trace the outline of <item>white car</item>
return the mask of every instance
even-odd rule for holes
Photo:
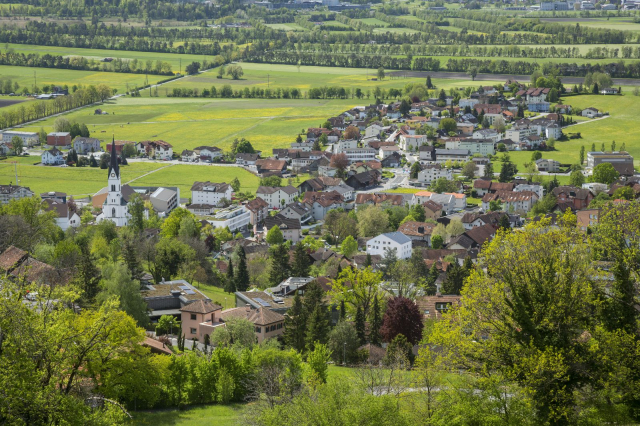
[[[38,295],[38,293],[36,292],[30,292],[25,296],[27,300],[34,301],[35,301]]]

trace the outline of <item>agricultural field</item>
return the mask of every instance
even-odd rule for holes
[[[71,48],[52,46],[46,46],[8,43],[3,45],[3,50],[12,49],[16,52],[25,54],[34,53],[42,55],[48,54],[52,55],[69,56],[80,56],[90,59],[101,60],[106,57],[119,58],[126,60],[138,59],[140,61],[152,60],[154,62],[158,60],[170,63],[174,72],[179,72],[181,64],[183,73],[185,66],[194,61],[202,61],[207,58],[201,55],[165,53],[159,52],[148,52],[100,49]],[[166,76],[150,76],[149,80],[154,81],[166,78]],[[47,69],[41,68],[36,68],[38,71]],[[140,75],[143,79],[145,75]],[[117,75],[120,73],[112,73]]]
[[[25,67],[15,66],[0,65],[0,79],[5,80],[11,79],[13,83],[17,82],[20,86],[20,91],[24,86],[31,90],[35,83],[40,89],[45,85],[57,85],[62,86],[66,85],[70,87],[74,85],[92,85],[105,84],[113,88],[118,89],[118,93],[122,93],[126,91],[127,83],[130,87],[143,86],[145,79],[145,74],[137,74],[105,72],[45,68]],[[168,78],[165,76],[150,76],[148,81],[153,82]],[[8,99],[18,100],[21,98],[9,98]]]
[[[347,88],[360,88],[364,91],[374,89],[378,87],[387,89],[392,88],[401,89],[408,83],[425,83],[423,78],[408,78],[391,76],[391,72],[400,75],[404,72],[387,70],[388,77],[381,81],[376,79],[376,70],[352,68],[305,66],[298,67],[291,65],[283,65],[252,63],[241,63],[245,75],[240,80],[233,80],[227,77],[221,79],[217,79],[217,69],[210,70],[197,75],[183,78],[163,85],[159,91],[161,96],[171,92],[172,88],[210,89],[213,85],[219,90],[223,85],[228,84],[234,89],[257,86],[263,89],[270,88],[295,88],[305,91],[314,88],[325,86],[335,86]],[[439,79],[434,78],[433,82],[440,88],[448,89],[453,87],[476,86],[480,84],[469,79]],[[482,85],[499,84],[504,81],[483,81]],[[367,100],[355,101],[361,104]]]
[[[234,139],[243,137],[251,141],[255,149],[271,153],[272,148],[287,147],[303,129],[320,126],[327,118],[366,101],[342,100],[286,100],[226,99],[146,97],[140,98],[123,97],[108,102],[102,107],[110,115],[94,115],[93,108],[86,108],[64,115],[70,120],[87,124],[92,136],[101,139],[115,135],[116,139],[137,141],[161,139],[172,144],[175,153],[201,145],[214,145],[226,150],[230,147]],[[26,131],[38,131],[42,126],[47,132],[52,131],[54,119],[50,119],[22,128]]]
[[[308,31],[307,29],[295,23],[279,23],[277,24],[265,24],[266,26],[274,29],[278,29],[286,31]]]
[[[582,27],[606,29],[623,31],[640,32],[640,23],[635,23],[631,17],[610,17],[582,18],[563,17],[559,18],[541,18],[541,22],[549,22],[571,25],[575,26],[577,23]]]
[[[129,423],[142,426],[148,425],[151,426],[199,426],[205,424],[214,424],[218,426],[236,426],[240,421],[245,405],[241,404],[234,404],[232,405],[215,405],[195,406],[184,410],[174,409],[147,411],[141,411],[133,412],[133,421]]]

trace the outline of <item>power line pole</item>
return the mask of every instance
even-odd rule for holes
[[[269,80],[270,76],[268,73],[268,88],[269,90],[270,82],[270,78]]]

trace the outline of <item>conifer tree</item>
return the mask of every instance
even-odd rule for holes
[[[372,309],[372,316],[370,324],[370,330],[369,341],[374,345],[380,346],[382,341],[380,333],[380,329],[382,325],[382,320],[381,311],[377,296],[375,294]]]
[[[289,255],[287,248],[284,244],[279,244],[271,247],[270,252],[271,259],[269,273],[269,283],[274,287],[290,276]]]
[[[234,293],[236,290],[236,286],[234,277],[233,264],[232,260],[230,258],[229,260],[225,284],[224,289],[225,292],[230,293]]]
[[[143,271],[139,261],[135,245],[130,237],[128,238],[124,238],[124,243],[123,252],[124,260],[130,273],[131,277],[135,280],[139,280],[143,275]]]
[[[439,276],[439,272],[437,268],[436,262],[434,262],[428,273],[425,286],[425,291],[427,295],[435,295],[437,289],[436,285],[436,281]]]
[[[309,257],[303,245],[301,244],[297,244],[294,250],[294,255],[293,264],[291,268],[291,272],[292,276],[297,277],[308,277],[309,273],[310,264]]]
[[[364,265],[365,269],[366,267],[370,267],[372,263],[372,259],[370,254],[368,253],[367,253]]]
[[[340,321],[344,321],[346,318],[346,312],[345,303],[343,299],[340,304],[340,308],[339,319]]]
[[[249,286],[249,274],[247,266],[246,253],[244,249],[241,245],[238,245],[237,253],[238,257],[237,269],[235,272],[235,285],[236,291],[246,291]]]
[[[365,323],[365,317],[362,310],[359,305],[356,312],[355,322],[355,326],[359,341],[361,345],[365,344],[366,340]]]
[[[296,291],[291,309],[288,310],[285,317],[285,321],[284,340],[286,345],[300,352],[304,350],[305,345],[306,325],[306,317],[304,308],[300,294]]]
[[[316,343],[326,344],[329,328],[329,323],[328,312],[325,306],[318,304],[310,314],[307,321],[307,327],[305,339],[306,346],[306,350],[310,352],[314,350]]]

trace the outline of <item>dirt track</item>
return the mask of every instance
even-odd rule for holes
[[[430,75],[433,78],[470,79],[469,75],[463,72],[440,72],[418,71],[394,71],[387,74],[397,77],[401,77],[403,76],[410,77],[425,78]],[[527,75],[491,74],[478,74],[475,79],[477,81],[492,80],[505,81],[509,79],[528,83],[531,77]],[[613,78],[614,87],[623,85],[632,86],[640,86],[640,79],[627,79]],[[562,82],[565,84],[578,84],[584,81],[584,77],[562,77]]]

